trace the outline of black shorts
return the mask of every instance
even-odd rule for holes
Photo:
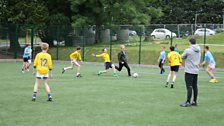
[[[161,58],[160,60],[159,65],[160,69],[162,67],[164,63],[162,63],[163,60]],[[165,62],[166,61],[164,61],[164,62]]]
[[[24,57],[23,60],[24,62],[28,62],[29,59],[30,61],[30,57],[28,56],[29,57]]]
[[[28,62],[29,59],[26,57],[27,58],[23,58],[24,63],[25,62]]]
[[[170,69],[172,71],[178,72],[179,70],[179,66],[171,66]]]
[[[106,70],[110,68],[112,68],[112,62],[105,62],[105,70]]]

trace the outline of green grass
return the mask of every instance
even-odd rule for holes
[[[224,81],[222,72],[216,72],[219,81],[216,85],[212,85],[208,82],[209,79],[204,71],[200,71],[199,82],[199,107],[180,108],[179,104],[185,101],[186,95],[185,83],[184,82],[182,69],[178,74],[178,77],[174,89],[166,88],[164,86],[168,71],[165,75],[159,75],[159,69],[136,67],[132,66],[132,70],[139,73],[139,78],[128,77],[125,69],[119,73],[119,78],[112,77],[112,70],[106,75],[98,76],[95,74],[98,70],[103,69],[103,65],[88,65],[84,64],[81,69],[83,76],[82,78],[74,78],[74,71],[68,71],[62,75],[61,72],[61,67],[69,65],[69,63],[62,64],[54,63],[54,68],[53,70],[54,78],[49,80],[49,84],[52,90],[54,101],[50,103],[46,101],[47,97],[42,83],[40,86],[36,103],[31,101],[32,91],[35,79],[31,74],[31,72],[23,74],[20,72],[21,62],[13,63],[0,62],[0,73],[0,126],[58,126],[165,126],[223,126],[224,122],[223,118],[224,114],[224,110],[223,106],[224,102],[224,98],[223,94],[224,90],[223,83]]]

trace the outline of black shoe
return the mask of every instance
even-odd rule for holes
[[[182,107],[191,107],[191,104],[189,102],[186,102],[179,105]]]
[[[165,86],[167,89],[168,86],[168,82],[166,82]]]
[[[191,104],[191,106],[197,106],[197,102],[193,101]]]
[[[66,69],[62,68],[62,74],[66,71],[64,70]]]
[[[35,101],[36,99],[36,97],[32,97],[32,101]]]
[[[76,75],[76,77],[83,77],[81,76],[83,75],[80,74]]]
[[[172,83],[170,88],[174,88],[174,85]]]
[[[52,101],[52,97],[49,97],[47,101],[51,102]]]

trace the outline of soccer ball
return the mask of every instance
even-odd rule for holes
[[[133,76],[135,78],[139,77],[138,76],[138,73],[134,73]]]

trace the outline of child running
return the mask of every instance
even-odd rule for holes
[[[166,56],[165,47],[163,46],[162,45],[160,55],[158,59],[159,65],[160,71],[161,69],[160,74],[164,74],[165,72],[165,70],[163,66],[165,62]]]
[[[206,71],[209,76],[210,76],[211,80],[208,82],[213,83],[217,83],[218,82],[214,74],[213,70],[215,69],[216,63],[214,58],[212,54],[209,50],[209,46],[205,46],[204,52],[205,50],[204,61],[200,64],[203,65],[207,62],[208,62],[208,65]]]
[[[116,72],[115,65],[113,64],[112,63],[110,59],[109,55],[106,48],[104,48],[103,50],[102,48],[102,53],[97,55],[93,53],[92,56],[97,57],[102,57],[104,60],[105,66],[105,70],[101,71],[98,72],[98,75],[100,75],[104,73],[107,73],[108,69],[111,68],[113,69],[114,75],[115,77],[119,77],[118,76]]]
[[[176,78],[177,75],[176,74],[179,70],[179,66],[181,65],[182,59],[180,55],[180,54],[173,50],[175,49],[174,46],[171,46],[170,49],[171,52],[169,52],[167,58],[170,64],[170,72],[167,78],[166,84],[165,87],[168,87],[169,82],[171,78],[171,76],[173,76],[171,86],[171,88],[174,88],[174,85]]]
[[[81,53],[81,48],[79,47],[77,47],[76,51],[70,54],[71,65],[68,67],[63,68],[62,71],[62,75],[66,70],[73,69],[76,65],[77,69],[76,77],[81,77],[80,71],[80,67],[81,67],[79,63],[77,62],[78,60],[82,62],[81,56],[80,51]]]
[[[22,72],[22,73],[26,73],[24,72],[29,71],[29,68],[31,61],[30,57],[31,59],[31,48],[30,44],[27,44],[25,49],[24,50],[23,59]]]

